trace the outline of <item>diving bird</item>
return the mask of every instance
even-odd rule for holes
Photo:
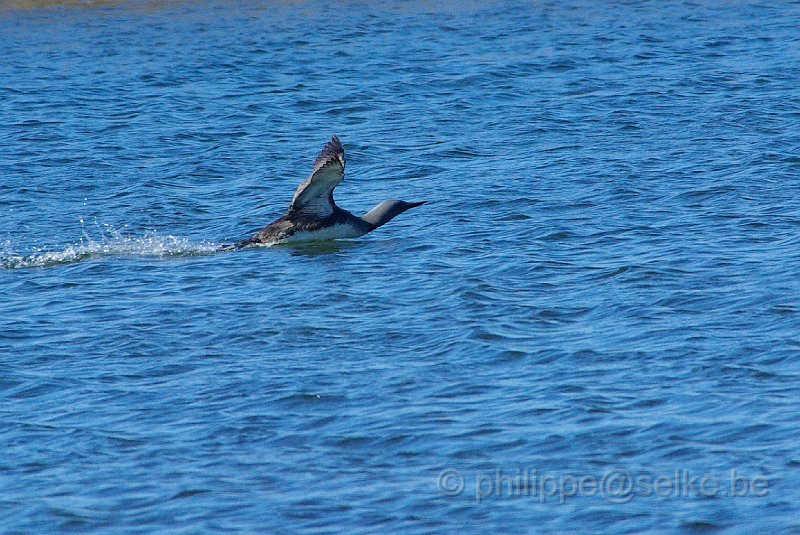
[[[397,200],[385,200],[360,218],[337,206],[333,198],[333,190],[344,180],[345,158],[344,150],[338,137],[334,135],[316,159],[311,176],[298,186],[291,204],[285,215],[273,222],[250,238],[232,246],[222,247],[226,249],[238,249],[253,245],[269,245],[291,242],[359,237],[372,231],[383,225],[398,215],[414,207],[420,206],[427,201],[409,202]]]

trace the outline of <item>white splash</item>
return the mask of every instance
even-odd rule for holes
[[[106,224],[99,239],[92,238],[84,231],[84,236],[78,244],[71,245],[62,250],[48,250],[44,248],[34,248],[32,253],[25,256],[8,252],[11,246],[9,242],[5,243],[0,251],[0,269],[41,268],[112,256],[129,256],[161,258],[206,255],[219,251],[219,244],[208,242],[193,242],[187,239],[169,235],[160,235],[154,232],[148,232],[142,237],[125,236]]]

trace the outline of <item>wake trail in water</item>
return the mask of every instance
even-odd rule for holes
[[[122,236],[114,231],[110,237],[105,235],[97,241],[87,235],[77,244],[71,245],[61,250],[48,250],[44,248],[37,248],[30,254],[22,255],[7,251],[0,252],[0,269],[41,268],[73,263],[112,256],[125,256],[167,258],[208,255],[219,251],[221,245],[209,242],[193,242],[187,239],[170,235],[147,234],[141,237]]]

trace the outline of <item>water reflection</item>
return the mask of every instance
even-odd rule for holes
[[[275,245],[276,248],[286,248],[291,249],[290,255],[294,256],[300,256],[313,257],[337,253],[354,249],[364,242],[350,241],[340,241],[328,240],[326,241],[314,241],[284,244]]]

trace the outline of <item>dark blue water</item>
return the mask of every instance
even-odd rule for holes
[[[2,532],[195,533],[205,532],[426,533],[607,533],[665,532],[797,533],[800,472],[800,4],[793,2],[513,3],[76,2],[60,8],[21,0],[0,2],[0,516]],[[214,253],[219,244],[239,240],[283,213],[325,140],[340,135],[348,155],[348,177],[336,191],[340,206],[360,214],[386,198],[430,201],[364,238],[347,242]]]

